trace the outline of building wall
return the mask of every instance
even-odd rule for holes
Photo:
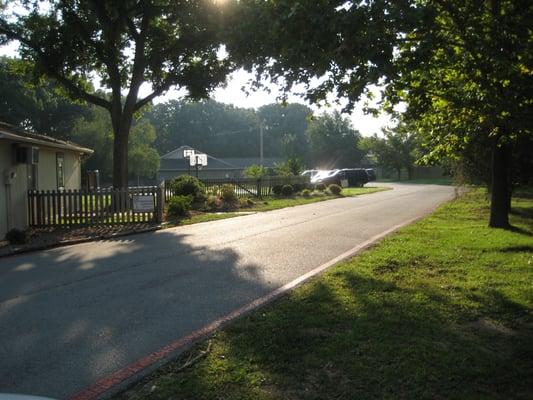
[[[27,179],[28,166],[24,164],[13,165],[12,158],[12,144],[9,142],[0,142],[0,171],[1,175],[0,204],[0,219],[3,221],[0,224],[0,238],[4,237],[8,230],[13,228],[22,229],[26,228],[27,224],[27,188],[28,184]],[[8,171],[15,171],[16,177],[10,185],[6,185],[5,174]]]
[[[0,240],[4,236],[7,231],[7,191],[6,187],[4,183],[4,170],[9,167],[11,163],[10,159],[11,155],[9,151],[10,148],[4,143],[0,142],[0,173],[2,174],[0,177]]]
[[[12,143],[7,141],[0,141],[0,239],[4,237],[6,232],[12,228],[23,229],[27,228],[27,198],[29,165],[25,164],[13,165],[12,152]],[[40,147],[39,156],[37,190],[57,190],[56,153],[63,153],[64,159],[65,189],[79,189],[81,185],[81,164],[79,154],[66,150]],[[6,185],[4,175],[7,170],[14,170],[17,176],[11,185]]]
[[[57,177],[56,162],[58,154],[63,154],[64,160],[64,181],[65,189],[81,189],[81,164],[79,155],[76,153],[59,149],[47,148],[40,148],[38,172],[39,177],[38,182],[38,190],[57,190]]]

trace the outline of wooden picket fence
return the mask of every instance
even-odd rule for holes
[[[156,222],[162,222],[164,199],[163,187],[151,186],[153,187],[139,187],[124,189],[100,189],[92,191],[80,190],[42,191],[32,190],[28,191],[28,209],[29,225],[35,227],[58,226],[73,226],[119,224],[126,224]],[[143,196],[143,201],[153,202],[153,211],[142,211],[134,209],[134,196]]]
[[[309,185],[309,177],[303,176],[267,176],[260,178],[234,178],[212,179],[202,179],[202,182],[205,184],[207,193],[215,193],[224,185],[231,185],[238,197],[242,198],[253,197],[260,198],[273,195],[273,189],[275,186],[292,185],[300,185],[303,187]],[[165,201],[168,201],[171,197],[175,195],[169,186],[170,181],[165,181]]]

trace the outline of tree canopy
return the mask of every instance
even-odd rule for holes
[[[58,83],[74,98],[88,102],[106,109],[110,115],[114,134],[113,177],[115,186],[127,186],[128,168],[128,139],[134,113],[172,87],[181,87],[193,98],[206,97],[210,90],[225,80],[226,75],[230,70],[230,64],[219,55],[221,42],[220,31],[223,8],[208,0],[174,1],[137,1],[133,0],[117,1],[35,1],[10,1],[11,6],[23,11],[11,16],[5,9],[0,17],[0,44],[15,40],[20,43],[19,53],[24,59],[33,61],[35,77],[46,75]],[[100,95],[89,83],[96,78],[99,86],[110,92],[104,96]],[[151,93],[139,98],[140,87],[147,82],[151,88]]]
[[[455,0],[401,1],[379,0],[369,2],[335,1],[241,0],[242,6],[234,14],[236,19],[243,18],[246,27],[260,26],[259,33],[245,44],[235,28],[228,48],[232,57],[247,67],[291,87],[297,82],[307,86],[306,97],[312,101],[325,101],[331,93],[346,100],[348,111],[368,89],[368,85],[377,83],[385,87],[385,107],[391,112],[393,105],[403,102],[408,106],[403,120],[412,124],[430,150],[426,161],[462,157],[465,148],[474,141],[485,138],[492,149],[491,162],[491,226],[507,227],[510,199],[510,178],[516,157],[517,146],[532,135],[533,75],[531,21],[533,17],[533,4],[526,0]]]

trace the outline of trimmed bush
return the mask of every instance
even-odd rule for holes
[[[218,196],[214,195],[209,195],[206,201],[206,208],[210,210],[217,210],[223,207],[223,202]]]
[[[307,185],[302,183],[296,183],[292,184],[294,191],[295,192],[299,192],[307,188]]]
[[[324,192],[326,189],[326,185],[322,183],[320,183],[316,185],[315,189],[319,191]]]
[[[190,209],[193,201],[193,195],[189,195],[187,196],[173,196],[170,200],[168,204],[168,215],[173,216],[185,216]]]
[[[293,186],[289,185],[283,185],[281,192],[282,195],[286,197],[287,197],[291,196],[294,192]]]
[[[306,189],[302,190],[301,194],[304,198],[308,198],[311,197],[311,191],[309,189]]]
[[[234,205],[238,203],[239,199],[236,193],[235,192],[233,185],[227,184],[221,186],[220,191],[220,198],[228,205]]]
[[[331,184],[330,186],[329,184],[328,190],[334,195],[338,196],[340,195],[342,191],[342,187],[336,184]]]
[[[170,182],[169,187],[171,189],[174,196],[192,196],[192,202],[197,203],[203,203],[206,199],[206,189],[204,184],[200,180],[195,177],[188,175],[182,175],[177,177]]]
[[[278,196],[282,194],[282,187],[284,186],[280,185],[275,185],[272,187],[272,191],[275,195],[279,195]]]
[[[27,241],[27,236],[25,232],[21,230],[17,229],[12,229],[6,233],[5,238],[9,243],[14,245],[21,244],[25,244]]]

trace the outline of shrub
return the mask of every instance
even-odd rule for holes
[[[339,196],[342,190],[342,187],[336,184],[330,184],[328,188],[330,192],[334,195]]]
[[[168,206],[168,214],[171,216],[185,216],[190,209],[193,201],[193,195],[189,195],[187,196],[173,196],[170,200]]]
[[[25,244],[27,241],[27,236],[25,232],[21,230],[17,229],[12,229],[6,233],[5,238],[10,244]]]
[[[275,195],[279,195],[278,196],[282,194],[282,187],[284,186],[280,185],[275,185],[272,187],[272,191]]]
[[[283,185],[281,192],[283,196],[287,197],[292,195],[294,192],[294,190],[292,186],[290,185]]]
[[[295,183],[293,184],[292,184],[294,191],[295,192],[299,192],[305,189],[306,189],[306,185],[302,183]]]
[[[239,201],[237,194],[236,194],[233,186],[229,184],[226,184],[221,186],[220,191],[220,198],[228,205],[234,205],[238,203]]]
[[[307,198],[311,197],[311,193],[309,189],[304,189],[303,191],[302,189],[301,195],[306,198]]]
[[[223,207],[223,202],[218,196],[214,195],[209,195],[206,201],[206,205],[207,209],[212,210],[217,210]]]
[[[315,189],[319,191],[324,192],[326,189],[326,185],[322,183],[320,183],[316,185]]]
[[[172,191],[174,196],[192,196],[192,202],[197,203],[203,203],[206,199],[206,189],[204,184],[199,180],[195,177],[188,175],[182,175],[177,177],[170,182],[169,187]]]

